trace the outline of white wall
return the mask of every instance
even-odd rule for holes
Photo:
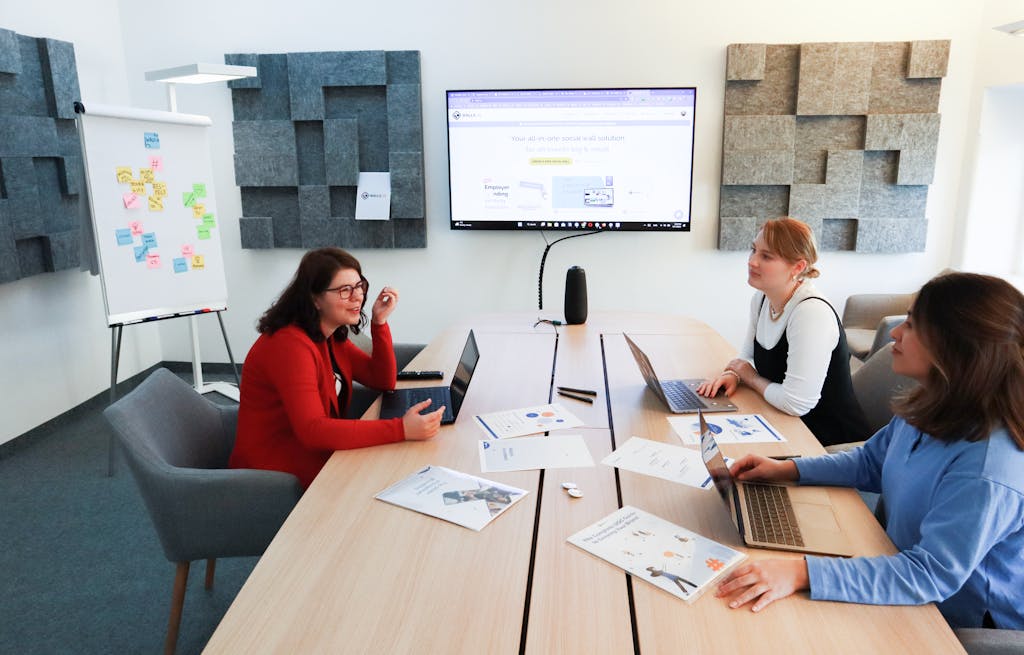
[[[0,425],[0,443],[10,440],[110,387],[110,330],[107,326],[99,279],[75,270],[38,275],[0,286],[0,334],[4,335],[0,353],[0,406],[4,415]],[[130,104],[130,94],[126,84],[119,12],[114,0],[83,3],[64,0],[44,4],[0,0],[0,27],[29,36],[54,38],[74,43],[81,90],[85,99],[110,104]],[[161,345],[156,325],[127,329],[122,350],[120,379],[126,378],[162,359]]]
[[[372,284],[395,284],[404,295],[391,324],[399,341],[427,341],[450,321],[481,312],[535,309],[536,275],[544,242],[538,233],[478,233],[449,231],[444,92],[446,88],[501,88],[565,86],[696,85],[698,90],[693,229],[689,234],[606,234],[570,240],[554,247],[548,260],[544,300],[551,316],[560,314],[565,270],[575,263],[587,269],[591,309],[630,309],[699,315],[735,344],[743,337],[749,289],[745,283],[745,254],[716,251],[726,44],[737,42],[793,43],[815,41],[953,40],[948,77],[944,80],[940,110],[943,115],[935,180],[928,199],[929,234],[926,253],[882,256],[825,253],[819,285],[840,308],[850,292],[909,291],[950,263],[981,17],[970,4],[955,0],[870,0],[839,5],[808,0],[704,2],[577,0],[526,0],[505,6],[456,0],[341,3],[313,0],[253,0],[244,4],[181,0],[172,8],[127,1],[104,6],[115,24],[119,19],[130,104],[141,107],[166,108],[162,85],[143,82],[143,72],[197,61],[222,62],[224,53],[383,49],[421,50],[428,243],[427,250],[355,250]],[[229,310],[224,316],[236,356],[241,360],[255,338],[254,321],[287,282],[302,252],[240,250],[237,218],[242,212],[233,176],[230,93],[224,84],[178,89],[179,110],[213,117],[212,144],[229,291]],[[164,360],[190,360],[187,324],[170,320],[159,325]],[[204,359],[227,361],[214,317],[200,320]],[[53,10],[33,7],[20,10],[47,25]],[[80,54],[83,90],[92,91],[99,73],[86,71]],[[98,40],[83,29],[74,39],[79,50]],[[103,350],[106,344],[94,334],[89,347]],[[111,28],[86,17],[85,26]]]

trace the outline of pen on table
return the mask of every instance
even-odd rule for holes
[[[580,394],[591,396],[596,396],[597,392],[595,391],[562,386],[556,387],[558,391],[562,391]]]
[[[557,391],[558,395],[570,398],[590,404],[594,402],[592,398],[586,396],[582,396],[560,390]]]
[[[794,459],[801,458],[801,455],[780,455],[778,456],[771,456],[768,458],[781,461],[786,461]]]

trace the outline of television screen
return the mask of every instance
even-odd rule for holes
[[[689,231],[690,225],[695,97],[695,87],[663,88],[503,90],[447,90],[447,108],[451,225],[452,229]]]

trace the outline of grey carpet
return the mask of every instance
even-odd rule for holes
[[[5,445],[0,464],[0,653],[39,654],[72,653],[162,653],[175,567],[165,559],[148,515],[124,461],[118,454],[115,476],[106,477],[109,430],[102,416],[102,402],[93,407],[74,410],[66,417]],[[213,591],[204,590],[205,562],[193,563],[186,595],[177,653],[200,653],[255,564],[257,557],[218,560]],[[230,375],[209,377],[233,380]]]

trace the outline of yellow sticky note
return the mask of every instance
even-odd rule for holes
[[[197,203],[193,205],[193,214],[194,218],[202,218],[205,213],[205,205]]]
[[[193,270],[200,270],[204,269],[204,256],[200,255],[193,255],[191,259],[191,266]]]
[[[130,182],[131,186],[131,191],[138,195],[145,195],[146,192],[145,187],[145,183],[141,181],[134,181],[134,180]]]
[[[149,203],[149,211],[163,211],[163,198],[155,195],[151,195],[148,199]]]
[[[133,180],[132,167],[116,167],[116,175],[118,183],[131,183]]]
[[[158,181],[152,182],[153,191],[153,195],[163,198],[167,195],[167,187],[166,182]]]
[[[147,183],[152,183],[154,180],[154,171],[150,168],[141,168],[139,177],[142,182]]]

